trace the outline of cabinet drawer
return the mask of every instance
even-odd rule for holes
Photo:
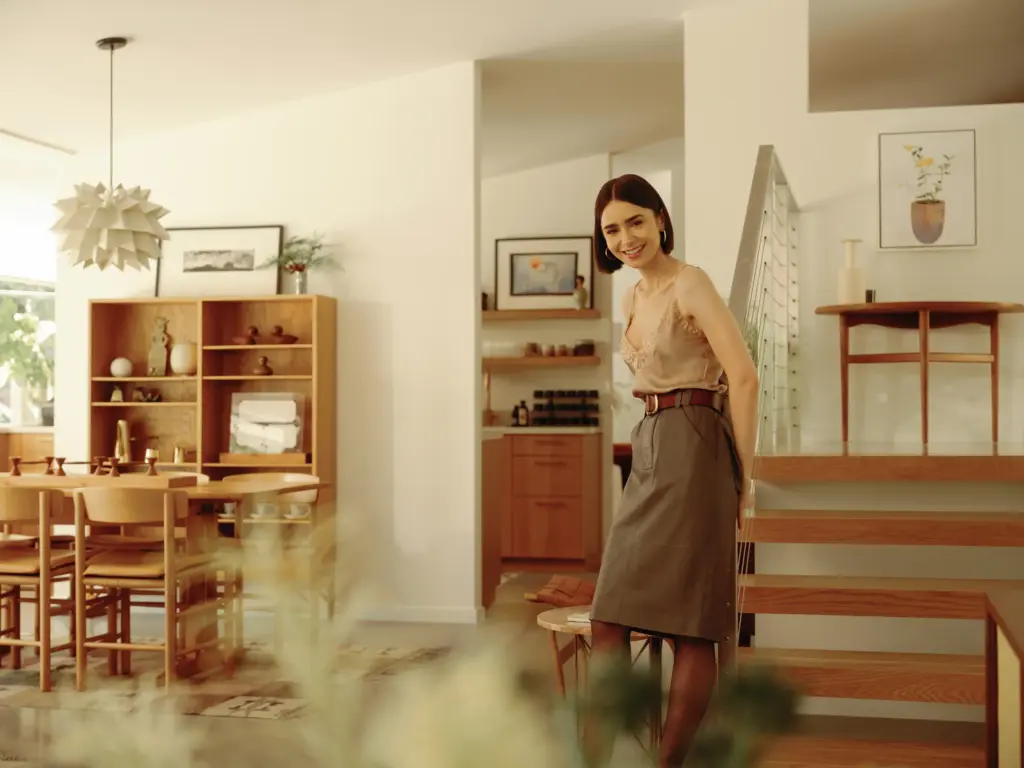
[[[513,443],[513,456],[573,456],[578,457],[582,455],[582,442],[578,436],[570,435],[516,435],[512,437]]]
[[[512,460],[512,497],[542,497],[546,496],[565,497],[577,497],[581,496],[582,478],[582,460],[578,457],[561,457],[515,456]]]
[[[581,502],[578,498],[517,498],[512,501],[512,557],[527,558],[578,559],[583,557],[582,513]]]

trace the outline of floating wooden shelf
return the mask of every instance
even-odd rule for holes
[[[482,312],[482,318],[484,323],[507,321],[561,320],[591,320],[601,318],[600,311],[595,309],[569,310],[557,309],[553,310],[487,310]]]
[[[310,468],[312,463],[303,463],[299,464],[283,462],[244,463],[204,462],[203,468],[233,468],[290,469],[300,470]]]
[[[497,357],[483,358],[483,366],[485,370],[493,371],[498,370],[539,369],[548,368],[579,367],[594,367],[600,364],[601,358],[597,356],[525,356],[521,357]]]

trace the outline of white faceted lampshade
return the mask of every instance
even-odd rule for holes
[[[60,251],[74,254],[73,265],[82,264],[85,268],[94,264],[102,270],[111,264],[123,271],[126,265],[138,270],[143,267],[149,270],[149,260],[160,258],[160,241],[169,239],[169,235],[159,220],[170,211],[149,200],[150,190],[137,187],[125,189],[120,185],[110,191],[101,183],[94,186],[84,183],[76,185],[76,196],[58,201],[55,205],[62,214],[52,230],[65,235]]]

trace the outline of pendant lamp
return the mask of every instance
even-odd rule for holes
[[[150,190],[136,186],[126,189],[119,184],[115,187],[113,181],[113,115],[114,51],[127,45],[127,38],[111,37],[97,41],[97,47],[110,52],[109,185],[81,183],[75,186],[75,195],[54,203],[62,215],[51,231],[64,235],[60,251],[71,254],[72,265],[95,266],[102,270],[111,265],[123,271],[126,266],[150,269],[150,260],[160,258],[160,241],[170,239],[160,220],[170,211],[149,200]]]

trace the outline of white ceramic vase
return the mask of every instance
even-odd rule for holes
[[[858,239],[844,239],[844,264],[838,275],[838,303],[842,305],[861,304],[865,302],[866,286],[865,276],[861,268],[857,265],[856,254],[856,245],[862,241]]]
[[[132,375],[133,366],[130,360],[124,357],[118,357],[111,362],[110,367],[111,375],[118,378],[128,377]]]
[[[195,373],[197,369],[197,351],[196,344],[192,342],[177,342],[171,348],[169,364],[172,372],[178,375],[191,375]]]

